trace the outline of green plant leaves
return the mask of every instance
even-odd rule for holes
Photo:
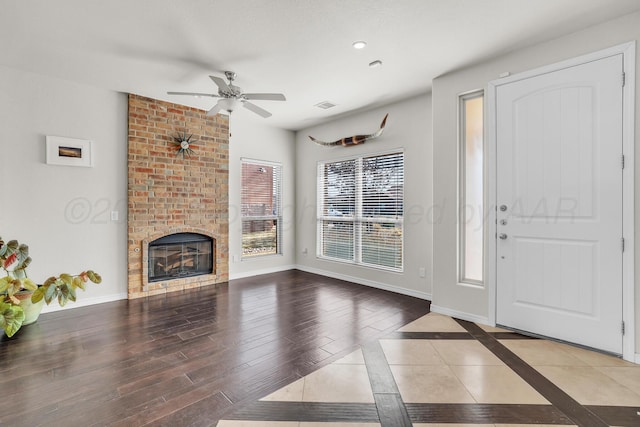
[[[18,248],[18,253],[21,259],[26,259],[29,255],[29,249],[27,245],[25,244],[20,244]]]
[[[56,280],[55,282],[55,278],[53,278],[54,280],[53,282],[48,284],[49,285],[43,285],[45,288],[44,296],[46,304],[49,305],[57,293],[57,286],[55,286]]]
[[[56,282],[57,278],[52,276],[53,277],[50,277],[44,282],[42,286],[46,287]]]
[[[38,287],[34,292],[32,295],[31,299],[32,303],[36,303],[40,301],[44,298],[45,294],[46,288],[42,287]]]
[[[9,276],[4,276],[6,277],[0,278],[0,293],[2,293],[6,292],[12,280]]]
[[[30,279],[29,278],[25,278],[23,279],[22,280],[22,287],[28,290],[34,291],[38,288],[37,284]]]
[[[56,298],[60,306],[64,306],[69,301],[76,301],[76,289],[85,290],[86,284],[89,280],[94,283],[101,283],[102,279],[100,275],[91,270],[75,275],[63,273],[58,276],[49,277],[43,284],[39,286],[27,276],[27,269],[33,260],[29,255],[29,247],[25,244],[20,244],[16,239],[6,242],[0,237],[0,269],[5,269],[6,277],[0,278],[0,325],[9,337],[15,334],[24,321],[24,311],[20,305],[21,301],[14,295],[22,290],[33,291],[31,298],[31,303],[37,303],[43,300],[49,305]]]
[[[14,305],[7,303],[2,300],[0,303],[0,327],[2,327],[8,337],[12,337],[21,327],[25,317],[23,308],[18,305]]]
[[[97,273],[91,270],[88,270],[86,273],[89,278],[92,282],[97,284],[101,283],[102,279],[100,275]]]
[[[60,275],[59,278],[61,281],[69,286],[72,286],[73,281],[73,277],[71,275],[63,273],[63,274]]]
[[[17,240],[12,240],[6,243],[7,249],[9,252],[10,253],[14,253],[18,250],[19,246],[19,244]]]
[[[79,288],[83,290],[85,290],[85,287],[84,282],[80,276],[77,276],[73,278],[73,288]]]

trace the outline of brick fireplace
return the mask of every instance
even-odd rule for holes
[[[228,117],[223,115],[207,117],[206,112],[201,110],[130,94],[129,98],[128,153],[128,297],[134,298],[198,287],[228,281],[228,276]],[[209,238],[212,243],[213,265],[210,271],[186,277],[175,276],[149,280],[149,244],[170,235],[178,235],[188,233]],[[175,137],[184,133],[192,135],[194,153],[187,157],[177,153],[179,147],[173,143]],[[152,250],[151,262],[157,263]]]

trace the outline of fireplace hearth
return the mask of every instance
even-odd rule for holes
[[[155,240],[149,243],[148,252],[148,282],[156,282],[208,274],[212,274],[214,270],[214,242],[211,237],[196,233],[175,233]]]

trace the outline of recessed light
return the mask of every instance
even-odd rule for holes
[[[380,67],[382,65],[382,61],[380,60],[376,60],[369,63],[369,67],[372,68]]]
[[[368,44],[364,41],[357,41],[352,44],[353,48],[358,49],[362,49]]]

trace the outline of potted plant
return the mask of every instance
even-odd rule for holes
[[[12,240],[5,243],[0,236],[0,266],[6,275],[0,278],[0,324],[9,338],[19,330],[22,325],[34,322],[39,314],[43,300],[48,305],[56,298],[60,306],[64,306],[67,302],[76,300],[76,289],[85,289],[86,282],[101,283],[100,275],[91,270],[84,271],[76,275],[64,273],[50,277],[43,283],[39,285],[29,278],[27,274],[27,268],[32,260],[29,254],[29,249],[27,245],[21,244],[16,240]]]

